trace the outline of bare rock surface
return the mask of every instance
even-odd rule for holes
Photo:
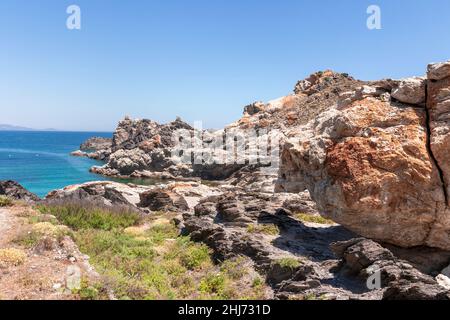
[[[393,98],[403,103],[419,105],[425,103],[426,99],[426,78],[411,78],[400,80],[398,84],[391,94],[392,98]]]
[[[21,200],[27,202],[35,202],[40,200],[40,198],[36,195],[30,192],[24,188],[18,183],[14,181],[9,180],[7,181],[0,181],[0,195],[3,195],[15,200]]]
[[[97,137],[92,137],[87,140],[80,145],[80,150],[83,151],[98,151],[108,149],[110,149],[112,145],[112,140],[111,138]]]

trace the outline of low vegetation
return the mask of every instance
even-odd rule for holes
[[[280,267],[294,269],[298,268],[301,264],[301,261],[295,258],[289,257],[284,257],[286,258],[281,258],[275,261],[274,263],[279,265]]]
[[[62,223],[75,230],[86,229],[112,230],[118,228],[125,228],[138,223],[141,218],[139,214],[125,207],[116,207],[112,208],[97,206],[93,206],[88,203],[70,203],[57,204],[48,206],[41,206],[37,208],[44,214],[49,214],[54,216]]]
[[[295,216],[297,219],[303,222],[307,222],[319,224],[329,225],[334,223],[333,221],[325,218],[319,215],[313,215],[305,213],[299,213],[295,214]]]
[[[17,266],[25,262],[26,258],[26,253],[21,250],[13,248],[8,248],[6,249],[0,249],[0,268],[5,268],[13,266]]]
[[[13,203],[13,201],[9,198],[5,196],[1,195],[0,196],[0,207],[7,207],[12,205]]]
[[[252,269],[249,261],[243,257],[226,261],[218,265],[211,260],[212,253],[207,246],[193,242],[188,237],[180,236],[178,228],[173,224],[170,214],[158,214],[143,218],[138,213],[123,209],[114,209],[90,207],[83,205],[75,205],[70,203],[38,207],[42,213],[55,216],[60,221],[73,229],[73,237],[82,252],[90,256],[90,262],[102,276],[103,280],[94,286],[82,286],[78,293],[82,299],[109,299],[108,293],[113,292],[117,299],[261,299],[265,297],[265,284],[257,273]]]
[[[273,224],[250,224],[247,228],[247,232],[254,234],[261,233],[261,234],[272,235],[274,236],[279,235],[280,232],[279,227]]]

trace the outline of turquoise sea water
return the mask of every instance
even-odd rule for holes
[[[90,181],[103,180],[106,178],[88,172],[90,167],[101,163],[91,159],[74,157],[70,156],[70,152],[78,150],[81,143],[92,136],[111,137],[113,133],[79,132],[14,132],[0,131],[0,180],[14,180],[22,184],[25,188],[41,197],[45,196],[49,191],[67,186],[68,185],[82,183]]]

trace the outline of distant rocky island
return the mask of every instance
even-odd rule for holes
[[[180,237],[188,236],[190,240],[209,247],[214,263],[221,265],[242,260],[248,268],[245,275],[222,275],[220,288],[204,282],[207,276],[200,277],[198,290],[222,298],[243,298],[231,290],[234,276],[254,299],[253,286],[258,286],[262,299],[335,300],[352,299],[389,300],[422,299],[450,300],[450,62],[429,64],[426,76],[398,80],[362,81],[345,74],[328,70],[316,73],[296,84],[292,94],[266,103],[256,102],[245,107],[242,118],[220,130],[200,131],[179,119],[165,125],[151,120],[134,120],[127,117],[119,123],[112,139],[93,137],[72,154],[103,161],[105,165],[92,167],[91,171],[107,177],[156,180],[152,186],[108,181],[86,183],[52,191],[44,200],[38,200],[13,182],[0,183],[0,194],[49,207],[73,201],[109,208],[120,207],[145,217],[170,218]],[[227,141],[227,135],[236,132],[256,132],[255,142],[275,141],[270,132],[277,132],[279,166],[274,171],[272,164],[265,160],[275,153],[273,144],[264,154],[258,149],[256,161],[250,156],[243,162],[222,162],[218,160],[231,156],[220,144]],[[239,145],[240,137],[233,136],[231,157],[252,153],[254,146],[249,144]],[[127,231],[136,239],[146,241],[145,224],[137,224]],[[187,141],[198,147],[179,150],[179,144]],[[136,287],[134,293],[140,290],[150,295],[154,287]],[[113,284],[109,292],[112,296],[121,294]],[[183,268],[199,270],[191,260]],[[178,162],[175,153],[191,161]],[[203,158],[197,159],[199,146]],[[158,247],[156,256],[166,249]],[[164,296],[160,289],[155,296]]]

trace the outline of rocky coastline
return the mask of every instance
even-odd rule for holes
[[[172,156],[177,149],[176,133],[182,130],[196,142],[196,129],[179,119],[167,124],[159,124],[151,120],[133,120],[127,117],[119,123],[112,140],[92,138],[72,154],[104,161],[105,165],[93,167],[92,172],[110,177],[158,179],[158,183],[147,186],[106,181],[85,183],[50,192],[45,199],[39,199],[13,182],[0,182],[0,195],[33,203],[53,203],[72,201],[93,203],[108,207],[124,206],[147,217],[160,212],[170,212],[180,233],[211,248],[216,262],[242,256],[250,259],[256,272],[262,275],[276,299],[385,300],[419,299],[424,300],[450,300],[450,62],[428,65],[427,76],[399,80],[361,81],[344,74],[327,71],[316,73],[296,84],[293,94],[265,103],[257,102],[245,107],[243,117],[221,130],[213,131],[202,130],[200,145],[207,150],[215,148],[216,156],[223,151],[215,145],[215,141],[221,141],[226,133],[237,129],[264,132],[259,138],[265,139],[268,131],[277,130],[281,147],[279,171],[267,170],[267,165],[262,163],[219,164],[214,161],[179,163]]]

